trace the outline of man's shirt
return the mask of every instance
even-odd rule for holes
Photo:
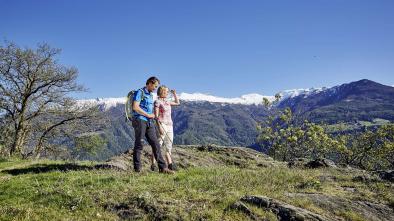
[[[134,101],[140,102],[140,108],[146,112],[148,114],[153,114],[153,110],[154,108],[153,106],[154,102],[153,98],[153,94],[151,93],[144,87],[144,88],[137,90],[134,94]],[[140,119],[145,121],[149,121],[149,119],[145,116],[141,115],[135,111],[133,111],[133,115],[136,119]]]

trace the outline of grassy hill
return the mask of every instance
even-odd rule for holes
[[[177,146],[174,155],[181,169],[174,175],[165,175],[149,171],[147,163],[150,150],[146,148],[143,153],[145,165],[142,173],[136,174],[130,170],[99,169],[103,162],[72,162],[41,160],[37,161],[0,160],[0,220],[251,220],[278,220],[278,215],[258,204],[246,199],[251,196],[264,196],[284,204],[321,217],[325,220],[394,220],[394,191],[393,184],[379,179],[363,171],[345,168],[304,169],[298,168],[288,168],[286,164],[275,161],[265,155],[247,148],[227,148],[215,146]],[[354,179],[357,177],[373,177],[370,179]]]

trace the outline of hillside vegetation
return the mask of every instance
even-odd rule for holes
[[[127,167],[130,152],[106,162],[72,162],[43,160],[29,161],[7,159],[0,162],[0,220],[251,220],[286,220],[283,211],[287,211],[295,217],[313,220],[394,220],[394,193],[393,184],[365,171],[348,168],[322,168],[318,169],[290,168],[285,163],[275,161],[265,155],[250,149],[242,148],[229,148],[214,146],[177,146],[174,155],[180,169],[175,175],[165,175],[150,171],[148,163],[149,149],[145,148],[143,153],[145,164],[142,173],[136,174]],[[256,199],[272,199],[270,206],[256,203]],[[124,169],[113,165],[126,165]]]

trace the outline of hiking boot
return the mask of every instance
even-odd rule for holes
[[[151,171],[156,171],[157,168],[156,165],[152,164],[150,167]]]
[[[160,169],[159,172],[159,173],[170,174],[175,174],[175,172],[167,168],[162,168],[164,169]]]
[[[168,169],[173,170],[171,171],[176,171],[177,169],[176,165],[174,164],[176,163],[172,163],[168,165]]]
[[[139,167],[138,169],[134,169],[135,172],[137,173],[141,173],[141,169]]]

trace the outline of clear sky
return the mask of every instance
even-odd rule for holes
[[[394,0],[291,0],[287,1],[281,0],[236,0],[156,0],[121,1],[55,0],[0,0],[0,37],[4,40],[12,41],[23,47],[34,47],[40,42],[46,42],[54,47],[62,49],[62,53],[58,58],[60,63],[77,67],[79,71],[79,82],[90,89],[89,93],[77,96],[81,98],[110,97],[121,97],[126,95],[129,90],[143,86],[150,75],[157,75],[164,84],[181,92],[199,92],[226,97],[234,97],[249,93],[257,93],[271,95],[285,89],[331,86],[367,78],[388,85],[394,85]]]

